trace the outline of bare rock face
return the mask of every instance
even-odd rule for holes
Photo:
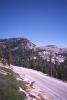
[[[2,48],[6,48],[9,47],[13,50],[15,50],[19,48],[24,49],[22,48],[31,49],[35,49],[36,47],[37,46],[28,40],[29,39],[23,38],[11,38],[7,39],[0,39],[0,45]]]
[[[48,45],[46,46],[37,48],[39,49],[38,52],[39,50],[39,54],[42,58],[43,56],[43,59],[47,59],[49,62],[50,54],[52,57],[52,61],[54,64],[55,60],[55,56],[56,58],[56,59],[59,63],[64,62],[64,53],[66,56],[67,52],[67,48],[61,48],[54,45]]]

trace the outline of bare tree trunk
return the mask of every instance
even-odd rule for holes
[[[9,67],[10,69],[10,65],[12,62],[12,54],[10,49],[9,48],[8,55],[7,59]]]

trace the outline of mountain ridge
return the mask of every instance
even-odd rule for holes
[[[11,49],[13,53],[13,55],[16,51],[18,56],[21,54],[22,55],[21,53],[25,52],[28,53],[29,52],[35,52],[36,53],[37,52],[39,56],[43,58],[45,61],[45,58],[48,62],[49,61],[50,53],[52,56],[52,62],[54,62],[54,59],[57,54],[57,61],[59,62],[63,62],[64,60],[63,54],[67,54],[67,48],[61,48],[55,45],[50,45],[42,46],[38,47],[37,45],[33,43],[29,40],[26,38],[21,37],[19,38],[12,38],[4,39],[0,39],[0,46],[2,49],[6,49],[8,52],[8,49]],[[30,57],[31,56],[33,55],[30,53]],[[35,57],[36,58],[34,55],[33,59]]]

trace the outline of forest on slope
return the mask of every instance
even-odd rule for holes
[[[67,81],[67,54],[66,52],[61,54],[61,56],[65,57],[64,58],[64,62],[59,63],[57,60],[57,54],[55,54],[54,61],[53,63],[52,60],[52,56],[53,56],[51,52],[49,56],[49,61],[46,60],[48,59],[43,59],[43,57],[39,55],[39,51],[37,50],[35,50],[35,45],[28,41],[29,40],[24,39],[23,38],[21,42],[20,40],[20,43],[18,42],[15,43],[15,41],[12,41],[12,43],[6,44],[7,45],[6,48],[2,47],[2,44],[0,47],[0,59],[2,62],[2,63],[6,64],[7,60],[9,65],[10,64],[11,64],[23,67],[25,67],[37,70],[47,74],[48,75],[53,77],[58,78],[62,80]],[[23,44],[22,47],[20,44],[20,47],[16,47],[21,43],[24,43]],[[30,46],[32,47],[30,50]],[[15,48],[15,49],[13,48],[14,46]]]

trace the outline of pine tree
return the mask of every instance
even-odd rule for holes
[[[49,74],[52,76],[53,73],[51,72],[53,71],[52,66],[52,52],[50,52],[49,61]]]
[[[10,65],[12,62],[12,54],[10,48],[8,51],[7,58],[7,62],[9,66],[10,66]]]
[[[2,49],[0,47],[0,60],[2,60],[3,54],[2,53]]]

